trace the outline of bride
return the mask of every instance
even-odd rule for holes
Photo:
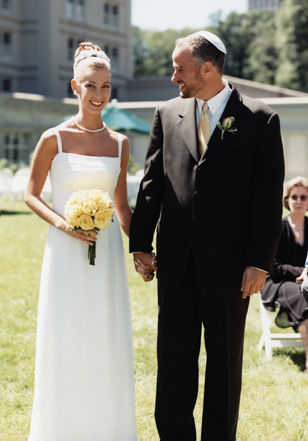
[[[101,118],[101,113],[110,98],[111,84],[111,71],[110,60],[99,47],[90,43],[81,43],[75,54],[74,75],[71,86],[79,101],[79,111],[75,117],[43,133],[36,147],[25,202],[37,215],[50,224],[42,268],[38,315],[34,402],[29,441],[138,441],[136,426],[132,333],[127,275],[120,226],[128,236],[131,217],[131,211],[127,201],[127,188],[126,179],[129,156],[129,143],[127,138],[107,128]],[[115,213],[112,224],[103,231],[89,230],[73,230],[65,219],[65,205],[73,192],[89,189],[100,190],[108,194],[114,202]],[[40,196],[47,176],[50,171],[53,197],[52,209]],[[89,265],[87,248],[96,242],[96,265]]]

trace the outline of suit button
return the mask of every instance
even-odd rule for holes
[[[192,219],[194,222],[198,220],[198,217],[197,216],[193,216]]]
[[[201,166],[198,166],[197,169],[197,171],[201,171]]]
[[[198,191],[194,191],[194,195],[196,196],[200,193]]]
[[[192,240],[188,240],[188,245],[191,246],[192,246]]]

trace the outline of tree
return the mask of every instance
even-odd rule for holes
[[[283,86],[303,91],[308,91],[308,4],[308,0],[284,0],[283,6],[277,14],[277,42],[280,53],[280,61],[276,76],[276,84]]]
[[[150,57],[150,52],[146,45],[144,41],[145,39],[145,31],[143,31],[139,28],[135,26],[133,29],[133,44],[134,50],[133,54],[134,58],[134,71],[135,77],[145,76],[144,71],[144,65],[147,58]]]
[[[251,13],[247,14],[245,22],[247,30],[252,29],[253,31],[249,45],[247,49],[247,57],[244,64],[243,77],[251,80],[274,85],[275,83],[275,77],[278,66],[279,54],[276,41],[276,30],[275,11],[256,11]]]
[[[134,46],[135,72],[135,77],[146,76],[144,77],[155,76],[171,76],[173,71],[172,62],[172,54],[175,42],[180,37],[185,36],[195,31],[191,29],[185,29],[178,31],[171,29],[164,31],[147,31],[141,30],[135,26],[133,30]]]
[[[233,12],[228,15],[225,21],[216,21],[216,26],[212,26],[210,30],[215,33],[226,43],[227,51],[225,74],[237,77],[268,83],[273,83],[276,69],[277,59],[277,52],[275,44],[275,29],[274,12],[270,11],[254,11],[246,14],[240,14]]]
[[[225,21],[220,21],[217,25],[210,28],[208,30],[218,35],[225,44],[227,49],[227,53],[225,69],[225,74],[241,78],[244,76],[244,64],[247,57],[247,47],[249,43],[250,37],[243,34],[243,25],[245,14],[239,14],[235,12],[231,12],[227,17]]]

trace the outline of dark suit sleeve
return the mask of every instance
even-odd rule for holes
[[[303,253],[299,252],[292,229],[289,224],[286,217],[282,222],[282,231],[277,251],[276,257],[274,261],[273,268],[271,275],[274,282],[278,283],[282,281],[291,281],[295,282],[296,278],[301,275],[304,268],[304,261],[302,257]],[[305,241],[304,248],[307,241],[306,233],[308,233],[307,224],[307,219],[305,219]]]
[[[304,268],[304,267],[295,266],[288,264],[283,264],[275,260],[273,266],[273,278],[275,282],[282,281],[291,281],[295,282],[295,279],[300,276]]]
[[[295,279],[300,276],[304,268],[300,263],[294,261],[294,257],[297,254],[295,249],[296,245],[293,235],[289,234],[290,233],[289,229],[283,226],[282,233],[279,243],[276,257],[274,261],[273,268],[271,274],[272,278],[275,283],[278,283],[282,281],[291,281],[295,282]]]
[[[136,252],[140,251],[147,252],[151,252],[153,248],[152,245],[153,237],[160,213],[162,201],[162,196],[164,188],[163,153],[163,133],[160,116],[159,107],[155,112],[152,125],[150,141],[145,162],[145,173],[141,182],[135,209],[132,218],[130,230],[130,252]]]
[[[254,168],[252,187],[252,205],[253,237],[249,252],[248,265],[270,271],[275,256],[281,229],[282,201],[282,195],[284,176],[284,162],[279,119],[277,113],[273,113],[268,116],[265,126],[262,131],[255,155]]]

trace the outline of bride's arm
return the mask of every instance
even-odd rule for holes
[[[25,203],[40,217],[45,221],[74,238],[79,239],[91,245],[94,239],[93,237],[89,241],[89,237],[81,230],[73,231],[62,216],[57,213],[42,199],[41,195],[53,158],[57,155],[58,151],[56,136],[51,130],[48,130],[43,133],[34,151],[33,161],[29,180],[25,195]],[[96,235],[97,233],[91,230],[91,234]]]
[[[117,184],[114,195],[114,205],[116,213],[120,223],[121,227],[127,236],[129,235],[129,230],[132,214],[131,210],[128,203],[127,194],[127,174],[129,159],[129,142],[128,138],[124,137],[123,140],[122,147],[121,166],[121,170],[119,175]]]

